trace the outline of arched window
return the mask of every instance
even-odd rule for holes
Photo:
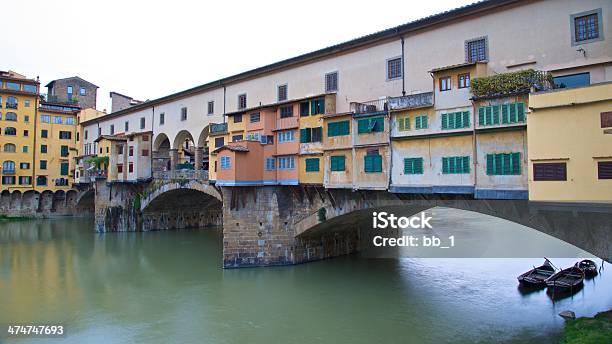
[[[4,134],[8,136],[16,136],[17,131],[16,130],[14,127],[6,127],[4,130]]]
[[[6,107],[9,108],[16,109],[17,107],[18,102],[16,98],[12,96],[8,96],[10,97],[7,97]]]
[[[4,161],[2,167],[2,172],[5,173],[14,173],[15,171],[15,163],[12,161]]]
[[[7,112],[5,115],[5,120],[8,121],[17,121],[17,114],[13,112]]]
[[[8,143],[4,145],[4,152],[7,152],[12,153],[16,152],[16,147],[15,145],[11,143]]]

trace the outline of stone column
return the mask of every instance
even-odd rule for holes
[[[203,162],[203,156],[204,148],[202,147],[197,147],[195,150],[195,170],[201,170],[203,166],[202,160]]]
[[[176,170],[176,167],[178,163],[178,150],[176,149],[170,149],[169,152],[170,154],[171,170]]]

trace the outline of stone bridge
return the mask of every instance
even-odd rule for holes
[[[93,189],[85,187],[80,189],[60,190],[54,192],[48,190],[41,192],[29,190],[23,192],[18,190],[11,191],[5,190],[0,193],[0,215],[4,215],[14,217],[41,217],[64,216],[86,216],[93,213],[94,209],[94,196]]]
[[[534,229],[567,242],[610,261],[612,236],[612,204],[553,204],[535,203],[523,200],[475,200],[463,195],[398,194],[385,191],[357,191],[342,189],[329,189],[313,186],[218,187],[209,184],[204,171],[170,171],[156,174],[152,181],[145,183],[108,183],[101,179],[95,184],[96,230],[100,232],[115,231],[144,231],[162,229],[176,229],[211,226],[223,226],[223,267],[264,266],[294,264],[349,254],[359,250],[364,239],[359,229],[371,223],[372,212],[384,210],[403,216],[410,216],[427,209],[440,206],[472,211],[511,221]]]

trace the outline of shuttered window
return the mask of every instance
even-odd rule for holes
[[[419,130],[420,129],[424,129],[428,128],[428,116],[426,115],[420,115],[415,117],[415,129]]]
[[[567,181],[567,166],[565,162],[560,163],[533,163],[533,175],[534,181]]]
[[[446,130],[453,129],[468,128],[470,125],[470,114],[468,110],[463,112],[459,112],[447,113],[442,114],[442,129]]]
[[[525,121],[525,114],[524,103],[521,102],[517,103],[501,104],[501,115],[502,123],[505,124],[521,123]]]
[[[361,134],[375,132],[384,132],[384,117],[380,116],[382,117],[377,117],[361,119],[358,120],[358,133]]]
[[[612,111],[610,112],[604,112],[600,113],[601,119],[601,128],[605,128],[612,127]]]
[[[65,176],[67,176],[69,171],[69,163],[67,162],[64,162],[60,163],[60,175]]]
[[[423,158],[405,158],[404,161],[404,174],[423,174]]]
[[[69,151],[68,146],[62,145],[60,151],[61,158],[62,157],[67,157],[69,155]]]
[[[398,130],[401,131],[406,131],[410,130],[410,117],[406,116],[407,117],[399,117],[398,120]]]
[[[345,156],[343,155],[341,156],[331,156],[330,159],[331,171],[345,171]]]
[[[348,120],[347,121],[333,122],[328,123],[328,129],[327,131],[328,137],[340,136],[349,135],[350,124]]]
[[[598,179],[612,179],[612,161],[601,161],[599,162],[598,163]]]
[[[318,98],[320,99],[312,100],[311,103],[311,115],[322,114],[326,113],[325,112],[325,102],[324,98]]]
[[[310,105],[308,101],[304,102],[301,102],[300,105],[300,116],[309,116],[310,112],[309,113],[310,107]]]
[[[442,174],[470,174],[470,156],[457,156],[455,157],[442,157]]]
[[[318,172],[319,170],[319,158],[308,158],[306,159],[305,160],[305,171],[308,172]]]
[[[364,156],[364,171],[367,173],[377,173],[382,172],[382,156],[378,154],[368,154]]]
[[[514,153],[506,153],[486,154],[486,171],[487,175],[522,175],[521,164],[521,157],[520,153],[516,152]]]
[[[311,132],[310,128],[302,128],[304,129],[300,129],[300,142],[302,143],[306,143],[311,142]]]
[[[302,143],[321,142],[322,140],[322,127],[318,127],[314,128],[304,128],[300,129],[300,142]]]

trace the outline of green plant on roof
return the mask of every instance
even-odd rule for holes
[[[552,87],[553,83],[552,75],[548,72],[538,71],[531,69],[519,71],[499,74],[477,78],[471,81],[471,86],[472,92],[475,97],[481,97],[520,93],[523,92],[529,92],[532,88],[536,91],[543,90]]]

